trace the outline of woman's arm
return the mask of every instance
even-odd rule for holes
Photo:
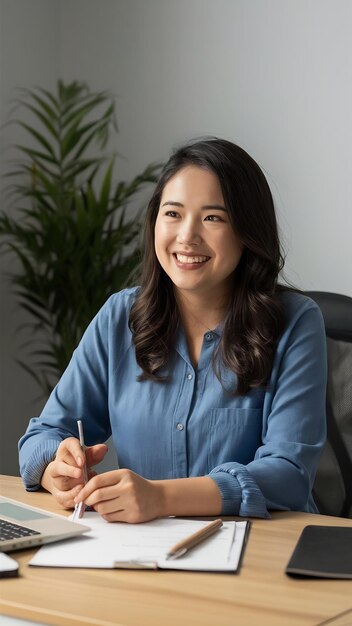
[[[151,520],[160,517],[174,515],[179,516],[202,515],[219,515],[222,509],[221,494],[215,482],[210,477],[201,477],[165,480],[147,480],[129,470],[123,469],[104,473],[93,477],[75,498],[75,503],[84,501],[86,505],[92,506],[109,522],[122,521],[132,523],[137,523]]]
[[[89,325],[66,370],[50,396],[39,418],[31,419],[26,432],[19,442],[19,454],[21,475],[27,490],[39,490],[44,477],[46,489],[48,485],[46,468],[54,469],[51,477],[56,474],[59,465],[55,462],[59,448],[68,438],[78,440],[77,420],[83,420],[87,445],[100,444],[107,440],[111,433],[107,395],[107,373],[108,351],[107,342],[110,305],[108,301]]]
[[[273,366],[272,375],[264,398],[262,444],[257,450],[253,460],[246,465],[229,461],[214,468],[210,474],[217,484],[222,494],[224,514],[267,517],[269,509],[316,511],[311,495],[315,474],[326,436],[326,418],[325,405],[327,368],[325,332],[323,318],[317,306],[306,298],[297,310],[292,313],[285,331],[278,345]]]

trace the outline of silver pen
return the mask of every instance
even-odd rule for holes
[[[85,461],[83,470],[84,474],[84,484],[88,483],[88,472],[86,458],[85,450],[86,448],[84,439],[83,426],[82,421],[78,419],[77,424],[78,428],[79,440],[84,457]],[[73,515],[73,520],[82,518],[84,514],[85,510],[85,506],[84,502],[79,502],[81,503],[76,504]]]

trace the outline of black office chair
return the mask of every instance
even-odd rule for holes
[[[312,291],[305,293],[319,305],[324,318],[327,339],[328,361],[328,382],[326,406],[327,410],[327,442],[318,469],[313,490],[315,500],[321,514],[331,515],[352,518],[352,297],[326,292]]]

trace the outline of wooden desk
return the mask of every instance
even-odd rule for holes
[[[352,525],[352,520],[301,513],[281,512],[272,514],[272,520],[253,520],[240,575],[161,571],[141,571],[33,568],[26,565],[36,550],[25,550],[13,553],[20,565],[20,578],[1,580],[0,605],[3,614],[60,626],[181,626],[314,626],[352,608],[352,586],[350,581],[334,580],[295,580],[284,575],[284,569],[301,531],[306,524]],[[63,513],[50,494],[43,492],[29,493],[25,491],[19,478],[0,476],[0,494],[58,513]]]

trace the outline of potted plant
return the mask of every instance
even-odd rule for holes
[[[14,169],[9,174],[13,182],[9,187],[12,195],[11,206],[0,212],[0,251],[12,254],[18,260],[8,277],[20,305],[29,315],[30,331],[25,358],[18,362],[34,377],[44,394],[48,394],[66,366],[87,325],[109,295],[127,285],[131,274],[139,261],[139,237],[141,225],[141,212],[131,211],[131,201],[145,184],[154,182],[159,165],[150,165],[131,181],[114,183],[114,157],[107,158],[104,151],[112,130],[116,130],[114,99],[106,92],[93,93],[85,83],[75,82],[68,84],[58,81],[56,93],[40,88],[23,90],[18,105],[33,117],[33,123],[29,124],[17,117],[11,121],[23,128],[29,143],[16,146],[19,156]]]

